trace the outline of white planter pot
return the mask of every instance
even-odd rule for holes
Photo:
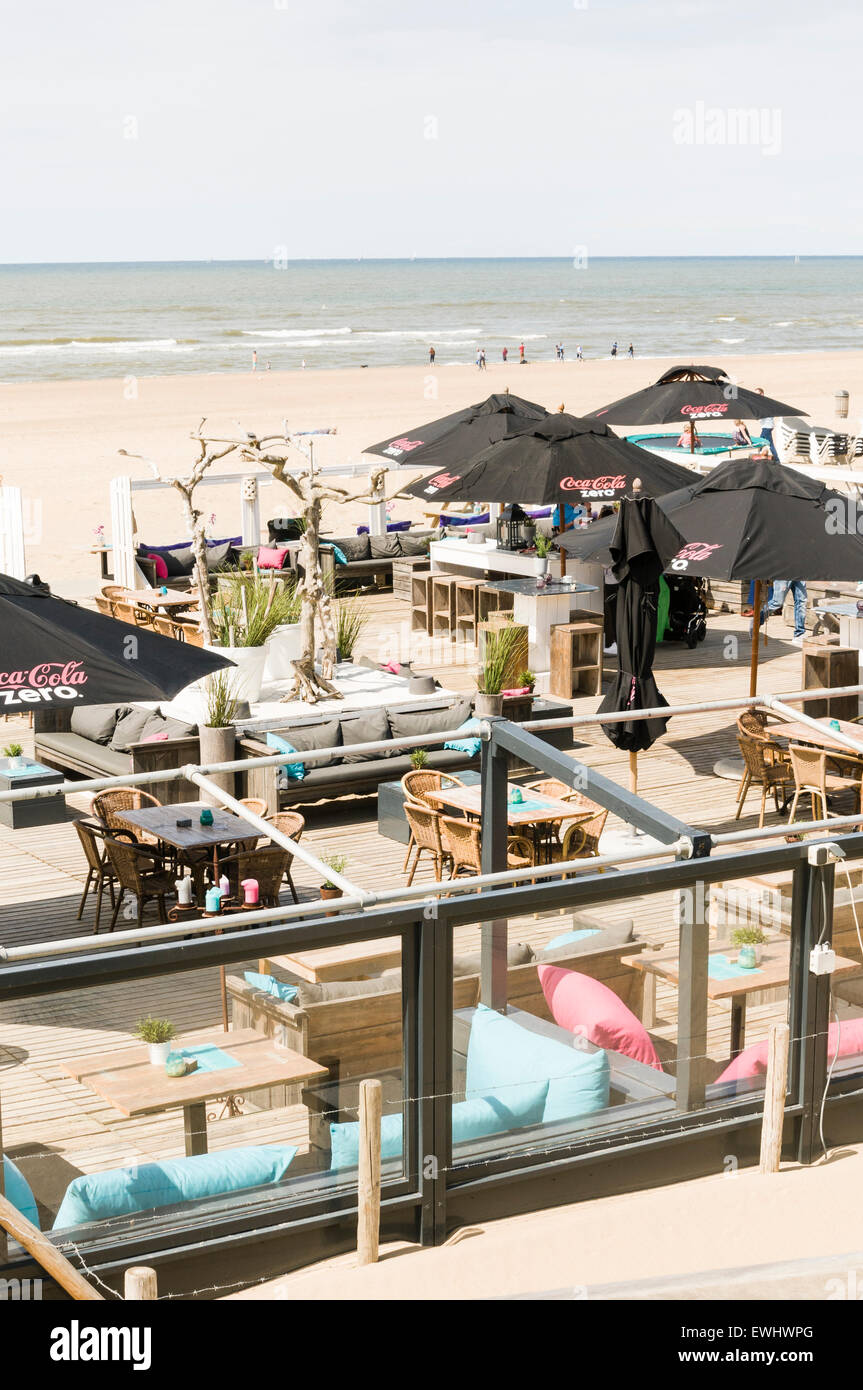
[[[8,766],[10,770],[18,770],[23,769],[27,766],[25,757],[16,755],[17,756],[12,756],[7,759]]]
[[[293,679],[295,673],[292,662],[302,656],[302,643],[299,623],[279,625],[273,632],[266,646],[266,659],[263,679],[265,683],[282,682]]]
[[[475,698],[474,707],[474,712],[477,717],[490,716],[498,716],[502,714],[503,704],[503,698],[501,694],[495,695],[478,692]]]
[[[202,725],[199,729],[200,753],[200,762],[204,766],[231,761],[235,758],[236,733],[234,727],[218,728]],[[211,780],[232,796],[235,791],[235,774],[230,772],[218,772],[208,774]],[[219,798],[200,788],[200,796],[203,803],[212,806],[218,806],[223,804]]]
[[[225,657],[235,664],[235,669],[225,668],[230,681],[231,689],[237,700],[246,700],[251,704],[259,701],[267,657],[267,647],[222,647],[213,645],[207,649]]]
[[[171,1050],[171,1042],[163,1042],[161,1043],[152,1043],[148,1045],[149,1059],[151,1065],[164,1068],[169,1054]]]
[[[541,577],[546,575],[548,571],[549,563],[548,557],[537,557],[534,558],[534,572],[536,575]]]

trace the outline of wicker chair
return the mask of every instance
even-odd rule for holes
[[[526,789],[573,804],[573,819],[548,825],[545,839],[546,849],[551,860],[599,854],[599,840],[606,823],[608,811],[573,788],[554,778],[550,778],[528,783]],[[570,853],[563,854],[564,846],[569,843]],[[569,834],[580,829],[581,835]]]
[[[769,792],[773,793],[775,807],[778,815],[780,810],[779,799],[780,790],[787,791],[794,778],[791,767],[786,760],[775,755],[772,747],[767,740],[738,733],[737,739],[744,761],[744,771],[739,788],[735,820],[740,818],[747,793],[753,784],[761,787],[761,799],[759,817],[759,828],[763,828],[767,796]]]
[[[144,910],[149,901],[156,900],[160,922],[167,922],[166,896],[174,891],[173,873],[167,869],[160,855],[151,847],[145,848],[128,840],[105,834],[104,842],[107,855],[113,874],[119,885],[119,890],[114,907],[109,930],[113,932],[124,896],[128,892],[137,899],[137,925],[142,927]]]
[[[795,788],[790,810],[789,823],[793,823],[801,795],[809,794],[812,819],[827,819],[830,814],[827,795],[845,791],[854,791],[858,798],[858,804],[863,812],[863,784],[860,777],[846,777],[827,772],[828,754],[824,750],[792,744],[789,749],[790,762]],[[817,814],[820,806],[822,815]]]
[[[739,733],[747,737],[763,741],[768,741],[770,736],[767,731],[768,725],[768,718],[766,712],[759,708],[749,708],[738,714],[736,722]]]
[[[108,598],[96,596],[94,601],[98,612],[106,616],[113,617],[113,606],[112,601]]]
[[[465,786],[458,777],[430,769],[417,769],[403,775],[401,781],[406,801],[421,805],[430,805],[425,798],[425,793],[430,791],[435,792],[440,791],[443,784],[460,787]],[[402,872],[408,872],[408,863],[416,842],[412,829],[409,840]]]
[[[451,867],[451,856],[442,843],[440,813],[421,803],[406,801],[404,808],[411,834],[407,858],[402,872],[408,872],[408,861],[412,851],[414,855],[407,882],[409,887],[412,883],[421,857],[425,852],[431,856],[436,881],[441,882],[444,867]]]
[[[239,798],[239,804],[243,806],[253,814],[263,818],[267,818],[267,803],[263,798]]]
[[[96,909],[93,933],[98,935],[103,896],[106,885],[109,890],[112,909],[116,905],[114,888],[115,876],[104,845],[104,826],[83,820],[76,820],[74,825],[83,849],[88,868],[87,875],[76,919],[81,921],[88,894],[92,890],[96,897]]]
[[[129,832],[130,828],[123,819],[123,812],[136,811],[152,806],[163,805],[156,797],[141,789],[134,787],[117,787],[98,794],[93,798],[91,805],[91,813],[111,831],[123,830]],[[157,837],[143,831],[134,831],[135,837],[140,843],[156,846],[159,842]]]
[[[258,882],[260,906],[276,908],[279,904],[279,894],[282,881],[290,865],[291,853],[279,845],[269,844],[258,848],[241,850],[220,860],[220,871],[228,876],[231,887],[231,895],[237,902],[242,900],[241,885],[244,879],[252,878]]]
[[[464,873],[471,875],[482,873],[481,850],[481,827],[476,822],[441,816],[440,821],[442,848],[451,855],[453,865],[451,877],[455,878]],[[533,867],[535,861],[534,846],[528,838],[521,836],[509,836],[507,843],[507,868],[518,869]]]
[[[299,841],[305,826],[305,818],[298,812],[284,811],[268,817],[269,822],[276,829],[293,840]],[[293,855],[288,860],[285,877],[295,905],[300,901],[292,878],[292,871]]]

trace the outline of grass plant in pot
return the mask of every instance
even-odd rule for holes
[[[264,683],[291,681],[296,677],[292,662],[302,657],[302,640],[300,622],[302,603],[296,578],[279,580],[285,596],[280,601],[282,609],[280,619],[268,639],[264,675]]]
[[[208,677],[206,683],[206,715],[199,727],[200,760],[203,767],[234,760],[236,748],[236,731],[233,721],[235,717],[238,703],[234,688],[233,671],[222,670]],[[207,775],[230,795],[235,793],[235,774],[231,772],[214,772]],[[201,789],[200,796],[205,805],[218,806],[224,804],[217,796]]]
[[[336,875],[344,874],[347,864],[347,856],[336,854],[321,856],[322,862]],[[343,896],[343,890],[328,878],[321,886],[320,893],[321,898],[325,900],[337,898]]]
[[[414,771],[420,771],[427,767],[429,760],[429,756],[426,748],[415,748],[410,755],[410,762]]]
[[[135,1036],[148,1045],[150,1065],[164,1067],[171,1048],[171,1043],[176,1035],[176,1029],[169,1020],[156,1018],[149,1015],[138,1020],[135,1029]]]
[[[265,579],[260,573],[250,577],[234,574],[221,586],[213,604],[212,615],[213,642],[210,648],[234,662],[236,670],[231,672],[231,684],[236,699],[254,703],[259,699],[267,660],[267,644],[277,628],[297,620],[298,606],[295,587],[281,585],[272,575]]]
[[[3,749],[11,770],[20,770],[26,766],[26,760],[23,754],[23,747],[18,743],[11,743]]]
[[[541,577],[547,575],[549,564],[549,557],[554,544],[551,537],[537,530],[534,543],[535,551],[534,570],[537,576]]]
[[[506,689],[513,660],[523,639],[523,628],[514,624],[510,624],[487,633],[482,664],[478,673],[478,691],[475,703],[476,716],[501,715],[503,706],[502,690]]]
[[[339,660],[347,662],[352,660],[354,651],[361,635],[370,618],[368,606],[356,599],[341,599],[335,605],[336,644]]]
[[[738,948],[737,963],[746,968],[754,968],[761,963],[763,952],[763,947],[767,939],[761,927],[748,925],[734,930],[731,937],[732,943]]]

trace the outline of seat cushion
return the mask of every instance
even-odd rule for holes
[[[355,718],[346,718],[341,721],[341,736],[343,745],[366,742],[378,742],[390,740],[390,729],[386,711],[379,709],[373,709]],[[343,762],[347,765],[352,763],[378,761],[388,755],[381,751],[353,754],[347,751],[343,755]]]
[[[533,1032],[519,1024],[513,1019],[479,1004],[473,1016],[467,1054],[466,1093],[468,1099],[494,1091],[506,1096],[516,1096],[522,1087],[532,1087],[544,1081],[549,1082],[543,1117],[544,1122],[569,1120],[605,1109],[609,1103],[610,1071],[608,1058],[604,1050],[585,1052]]]
[[[464,976],[479,974],[481,969],[481,953],[473,954],[455,955],[453,962],[453,975]],[[534,958],[534,951],[529,945],[518,942],[510,942],[507,947],[507,966],[517,966],[530,963]]]
[[[397,992],[400,988],[399,980],[391,976],[382,976],[364,980],[333,981],[319,984],[300,980],[297,985],[298,994],[297,1002],[301,1008],[323,1002]]]
[[[350,563],[368,560],[371,554],[369,539],[367,535],[341,538],[331,538],[327,537],[321,538],[324,542],[338,546],[344,555],[347,562]]]
[[[126,705],[102,704],[73,708],[70,721],[70,732],[100,744],[108,745],[111,741],[118,720],[129,711],[130,706]]]
[[[194,562],[194,554],[190,543],[186,542],[175,546],[143,546],[143,552],[147,555],[156,554],[164,560],[169,577],[179,577],[191,574]]]
[[[829,1059],[839,1059],[863,1053],[863,1018],[853,1018],[829,1024],[827,1050]],[[769,1043],[767,1038],[741,1052],[721,1074],[717,1079],[717,1084],[747,1080],[766,1074]]]
[[[169,739],[175,739],[191,737],[197,735],[198,731],[197,726],[178,719],[155,712],[150,712],[150,718],[144,727],[143,732],[138,741],[142,742],[146,741],[156,734],[164,735]]]
[[[570,958],[574,955],[627,944],[633,940],[634,921],[631,919],[602,928],[599,924],[581,925],[577,914],[573,930],[563,933],[551,940],[543,951],[541,958],[544,964]]]
[[[242,1148],[94,1173],[74,1179],[67,1189],[52,1229],[62,1229],[102,1219],[127,1215],[269,1184],[280,1180],[297,1152],[297,1147],[285,1144]]]
[[[109,746],[116,752],[128,752],[130,744],[143,740],[145,730],[154,718],[154,710],[131,707],[117,722],[112,735]]]
[[[3,1155],[3,1169],[5,1196],[15,1209],[39,1230],[40,1224],[37,1205],[31,1188],[21,1171],[9,1157]]]
[[[555,1022],[572,1034],[581,1034],[597,1046],[619,1053],[661,1071],[661,1065],[652,1042],[642,1023],[613,991],[602,982],[586,975],[549,964],[542,964],[537,969],[544,996]]]
[[[71,762],[88,770],[107,775],[126,775],[130,769],[130,759],[128,753],[122,753],[73,733],[62,732],[38,734],[38,746],[50,760],[52,754],[58,762]]]
[[[400,539],[400,533],[390,533],[385,536],[375,535],[369,537],[371,557],[375,559],[399,558],[402,553]]]
[[[303,726],[289,726],[275,731],[292,746],[296,752],[305,752],[339,748],[341,741],[340,721],[336,718],[319,724]],[[337,754],[317,762],[308,764],[307,774],[314,768],[332,767],[341,763],[341,755]]]
[[[387,711],[393,738],[408,737],[421,737],[440,732],[448,732],[458,730],[471,716],[470,700],[462,700],[448,707],[421,711],[393,710]]]
[[[415,536],[408,533],[400,533],[401,554],[404,556],[410,556],[427,555],[429,548],[430,536]]]

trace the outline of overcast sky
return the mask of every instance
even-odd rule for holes
[[[585,0],[321,0],[77,0],[42,0],[5,9],[0,97],[0,262],[233,258],[377,256],[568,255],[585,246],[591,255],[857,253],[863,243],[863,198],[859,190],[859,69],[863,16],[858,0]],[[757,111],[739,143],[732,143],[737,109]]]

